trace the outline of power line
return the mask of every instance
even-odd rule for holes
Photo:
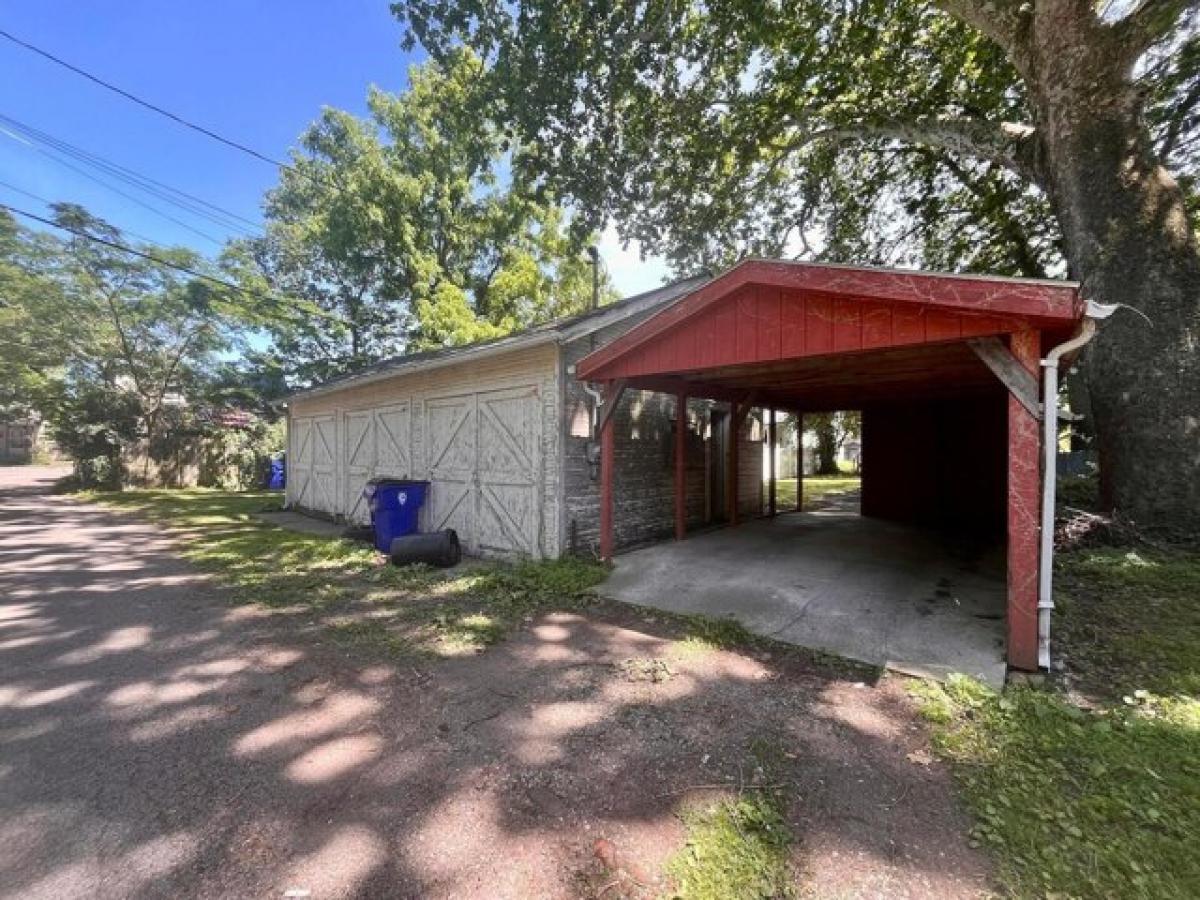
[[[0,179],[0,186],[50,207],[56,202],[49,199],[21,188],[6,181]],[[149,244],[156,243],[151,239],[130,229],[122,228],[123,232],[139,239]]]
[[[236,284],[198,271],[191,268],[118,242],[58,223],[50,219],[0,202],[0,208],[9,212],[69,233],[81,238],[130,254],[183,273],[254,299],[267,300],[278,308],[282,302],[280,298],[247,289]],[[340,318],[317,308],[312,308],[308,311],[317,317],[344,324]]]
[[[223,246],[224,241],[196,228],[147,202],[111,184],[104,179],[85,170],[41,147],[33,147],[34,150],[60,165],[77,173],[85,178],[98,184],[136,204],[218,246]],[[0,133],[4,133],[15,140],[21,140],[5,129],[0,128]]]
[[[152,103],[50,53],[17,37],[6,30],[0,29],[0,36],[19,46],[44,58],[132,102],[236,150],[247,154],[261,161],[274,166],[295,171],[289,164],[266,155],[233,139],[227,138],[216,132]]]
[[[26,197],[49,206],[52,205],[52,201],[46,198],[23,189],[6,181],[0,180],[0,187],[4,187]]]
[[[253,221],[237,213],[77,146],[12,117],[0,113],[0,121],[18,131],[23,136],[82,162],[165,201],[223,227],[252,236],[261,235],[261,227]]]

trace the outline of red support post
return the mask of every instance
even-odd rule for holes
[[[770,517],[775,517],[777,513],[777,474],[776,470],[777,440],[776,410],[772,407],[768,412],[768,441],[769,469],[768,504]]]
[[[730,525],[738,525],[738,477],[739,463],[740,403],[734,402],[731,406],[731,413],[729,419],[729,440],[726,500],[727,498],[727,520]]]
[[[686,438],[688,422],[687,415],[687,394],[680,392],[676,398],[676,415],[674,456],[675,538],[682,541],[686,535]]]
[[[613,528],[613,489],[615,445],[614,436],[614,415],[610,414],[603,419],[600,435],[600,556],[603,561],[611,561],[614,547]],[[619,398],[619,392],[615,390],[613,384],[609,383],[605,388],[605,403],[615,403]]]
[[[796,420],[795,425],[797,442],[796,481],[796,511],[803,511],[803,492],[804,476],[803,467],[804,463],[803,444],[803,414],[797,411],[794,415]]]
[[[1040,442],[1038,421],[1011,393],[1008,397],[1007,549],[1007,596],[1008,662],[1013,668],[1031,671],[1037,670],[1037,638],[1040,498]],[[1014,333],[1010,336],[1010,349],[1018,361],[1037,378],[1039,367],[1040,331],[1028,330]]]

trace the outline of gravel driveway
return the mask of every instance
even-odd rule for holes
[[[726,653],[672,657],[673,639],[637,616],[555,614],[529,623],[511,639],[476,657],[441,661],[366,659],[331,644],[305,616],[230,604],[219,589],[179,560],[161,530],[126,516],[49,493],[53,472],[0,468],[0,895],[7,897],[494,897],[649,896],[661,890],[661,865],[685,838],[677,816],[680,803],[742,776],[749,749],[765,741],[777,747],[796,796],[788,817],[799,839],[793,864],[805,888],[820,897],[974,897],[988,892],[987,862],[965,844],[968,825],[955,803],[947,775],[925,754],[925,737],[894,678],[862,685],[761,655]],[[671,659],[668,677],[646,681],[629,675],[628,659]]]

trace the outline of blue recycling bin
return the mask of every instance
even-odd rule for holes
[[[283,457],[270,460],[270,466],[267,487],[273,490],[278,490],[286,487],[286,464],[285,459]]]
[[[421,481],[381,478],[369,480],[362,493],[367,502],[375,538],[375,548],[387,554],[394,538],[418,532],[418,513],[427,496],[429,482]]]

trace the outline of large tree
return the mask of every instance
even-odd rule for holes
[[[241,244],[232,256],[252,259],[265,281],[257,285],[299,299],[291,314],[270,325],[277,349],[293,381],[310,382],[353,369],[404,349],[460,344],[491,337],[584,308],[591,301],[592,275],[578,240],[572,241],[561,209],[513,186],[508,171],[510,141],[481,111],[482,63],[469,52],[455,51],[441,62],[410,69],[410,89],[398,95],[375,89],[368,95],[368,119],[329,108],[301,139],[301,148],[266,201],[267,236]]]
[[[66,239],[16,232],[17,239],[8,243],[5,262],[34,282],[29,288],[9,296],[4,317],[13,319],[10,335],[27,373],[19,392],[23,400],[51,421],[57,442],[80,463],[104,460],[104,479],[119,483],[121,458],[135,442],[148,449],[147,460],[175,429],[179,413],[204,398],[221,354],[234,348],[246,319],[254,319],[246,297],[215,286],[182,270],[200,271],[206,264],[192,250],[142,247],[140,255],[117,248],[131,243],[121,231],[75,204],[54,204],[54,221],[70,233]]]
[[[468,44],[488,62],[488,88],[498,113],[527,151],[517,167],[578,207],[583,229],[611,216],[647,249],[666,252],[682,268],[747,252],[805,252],[875,261],[889,245],[908,262],[1078,277],[1091,301],[1136,306],[1153,323],[1125,313],[1108,324],[1091,350],[1087,378],[1106,500],[1141,524],[1200,528],[1200,263],[1193,212],[1200,71],[1195,0],[941,0],[927,3],[880,0],[739,0],[701,5],[671,0],[556,2],[549,0],[411,0],[392,8],[437,60]]]
[[[64,374],[63,348],[80,339],[80,317],[74,314],[55,275],[60,262],[61,244],[49,234],[24,228],[7,211],[0,211],[0,417],[22,417],[38,414],[54,394]]]

